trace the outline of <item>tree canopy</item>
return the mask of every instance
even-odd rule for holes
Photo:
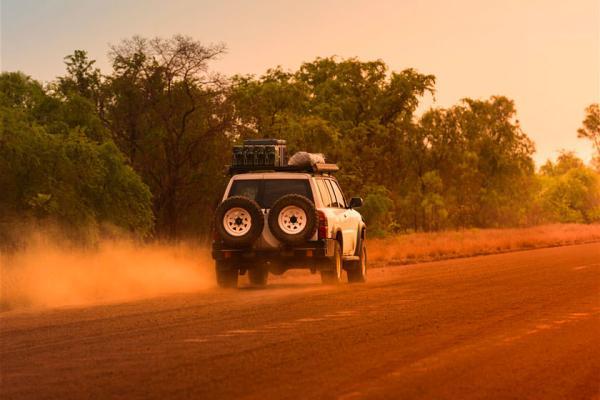
[[[74,107],[71,101],[63,101],[47,94],[40,84],[20,73],[1,73],[0,78],[0,185],[3,194],[0,198],[0,222],[6,235],[12,224],[22,224],[32,220],[46,220],[68,227],[70,231],[87,232],[89,227],[104,223],[108,223],[143,237],[150,233],[153,225],[153,217],[150,206],[151,193],[133,169],[126,164],[123,155],[110,140],[98,141],[89,138],[101,132],[103,137],[109,135],[98,121],[93,107]]]
[[[227,181],[225,166],[230,162],[231,146],[247,138],[273,137],[287,139],[290,152],[301,150],[324,153],[328,160],[340,164],[338,177],[347,194],[365,197],[364,216],[373,234],[472,227],[516,226],[546,222],[593,222],[599,219],[598,173],[567,152],[555,162],[549,161],[536,173],[532,157],[534,144],[520,127],[514,102],[502,95],[483,99],[464,99],[449,108],[432,108],[419,115],[414,115],[424,94],[435,94],[435,77],[410,68],[392,72],[382,60],[368,61],[327,57],[304,63],[296,70],[269,69],[262,75],[223,76],[211,70],[211,63],[226,54],[224,44],[205,44],[185,36],[177,35],[169,39],[133,37],[110,47],[112,71],[103,74],[82,49],[64,57],[66,74],[45,86],[21,73],[3,73],[0,78],[0,185],[6,194],[0,198],[0,222],[5,223],[23,218],[39,220],[52,219],[71,226],[95,226],[107,222],[138,235],[172,239],[208,235],[213,210]],[[590,105],[577,136],[590,140],[599,152],[600,118],[598,104]]]
[[[582,124],[582,127],[577,130],[578,137],[587,139],[591,141],[595,151],[595,154],[593,160],[593,164],[598,172],[600,172],[600,105],[597,103],[589,105],[586,109],[586,114]]]

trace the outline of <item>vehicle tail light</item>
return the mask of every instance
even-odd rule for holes
[[[319,223],[318,228],[318,238],[319,240],[324,239],[327,237],[328,225],[327,219],[325,214],[322,210],[318,210]]]

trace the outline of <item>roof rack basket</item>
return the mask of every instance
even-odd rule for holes
[[[259,172],[263,171],[266,172],[303,172],[317,174],[331,174],[338,171],[339,167],[335,164],[327,163],[318,163],[311,166],[292,166],[288,165],[284,166],[256,166],[234,165],[229,167],[229,172],[231,175],[240,173]]]

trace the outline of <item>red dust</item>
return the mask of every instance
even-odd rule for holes
[[[214,278],[210,256],[206,249],[186,244],[178,245],[142,245],[123,240],[102,242],[93,249],[66,248],[46,239],[41,238],[28,245],[25,250],[12,254],[0,254],[0,305],[2,310],[32,307],[51,307],[81,305],[131,300],[172,293],[193,292],[213,286]]]

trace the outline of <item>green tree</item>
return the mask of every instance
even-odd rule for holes
[[[596,170],[600,172],[600,107],[598,103],[589,105],[586,109],[586,115],[582,124],[582,127],[578,129],[577,133],[579,138],[585,138],[591,140],[595,150],[595,154],[593,160],[593,165],[595,166]]]
[[[332,58],[318,58],[312,62],[304,63],[296,72],[284,72],[279,68],[269,71],[261,77],[234,77],[231,99],[235,110],[236,130],[237,137],[281,137],[288,140],[290,151],[303,150],[325,153],[329,160],[338,162],[344,171],[339,177],[347,191],[358,194],[365,184],[386,185],[392,191],[401,185],[406,158],[398,155],[405,152],[404,137],[411,124],[412,115],[418,104],[418,100],[424,93],[433,91],[434,76],[421,74],[411,69],[399,72],[390,72],[382,61],[364,62],[354,59],[341,60]],[[387,162],[390,168],[381,168]]]
[[[444,187],[441,194],[448,216],[446,223],[453,227],[486,227],[518,224],[522,222],[530,199],[534,170],[532,156],[534,149],[533,143],[521,129],[516,118],[516,110],[512,101],[504,97],[495,96],[487,100],[464,99],[459,105],[446,109],[434,109],[424,114],[420,120],[414,154],[419,158],[418,179],[414,201],[422,202],[419,193],[424,192],[422,177],[429,171],[437,171]]]
[[[45,87],[19,73],[3,74],[0,84],[4,142],[0,142],[4,156],[20,168],[19,176],[2,173],[5,184],[15,189],[3,204],[7,216],[23,213],[36,218],[54,218],[86,225],[107,221],[145,235],[155,215],[157,236],[171,239],[208,233],[213,210],[227,180],[223,170],[230,161],[230,146],[246,138],[271,137],[287,139],[290,153],[301,150],[323,153],[342,168],[337,176],[348,195],[365,195],[364,214],[374,232],[434,230],[465,227],[492,227],[556,221],[595,221],[597,213],[597,176],[572,154],[562,153],[556,162],[547,162],[536,177],[531,156],[535,147],[518,123],[514,102],[500,95],[481,100],[465,99],[452,107],[431,109],[416,119],[414,114],[423,95],[434,93],[435,77],[412,70],[390,71],[384,62],[328,57],[306,62],[293,72],[277,67],[260,76],[235,76],[229,80],[211,71],[208,66],[225,52],[224,45],[207,45],[178,34],[170,39],[134,37],[111,47],[112,72],[103,75],[84,50],[65,56],[66,74]],[[578,136],[591,139],[598,151],[598,104],[590,105]],[[52,166],[51,171],[33,171],[36,165]],[[17,187],[20,180],[31,181],[31,187]],[[140,185],[139,176],[151,191],[152,197]],[[148,213],[147,202],[152,200],[152,214]]]
[[[174,239],[187,233],[207,233],[211,214],[225,178],[223,168],[230,156],[230,140],[226,133],[231,124],[231,113],[226,99],[228,88],[224,79],[208,70],[208,64],[224,53],[224,45],[206,46],[188,37],[178,35],[168,39],[135,37],[112,47],[111,56],[114,73],[107,78],[106,120],[114,140],[136,170],[150,187],[153,194],[153,208],[156,219],[156,229],[159,236]]]
[[[582,127],[578,129],[578,137],[585,138],[591,140],[593,144],[596,151],[600,151],[600,106],[596,103],[597,104],[592,104],[586,108],[586,116],[583,122]]]
[[[539,207],[544,222],[579,223],[589,223],[600,221],[600,175],[584,165],[584,163],[571,152],[562,152],[555,163],[548,161],[540,170],[541,189],[538,198]]]
[[[424,229],[427,231],[438,230],[444,226],[448,213],[443,195],[443,183],[439,175],[438,171],[429,171],[422,176],[422,186],[423,190],[421,204],[423,211]]]
[[[384,186],[373,186],[366,188],[366,195],[363,207],[361,209],[361,213],[366,223],[369,224],[369,235],[376,237],[386,235],[389,231],[390,225],[392,222],[392,212],[394,204],[392,200],[389,196],[389,192]]]
[[[112,142],[96,143],[87,138],[82,128],[69,126],[73,121],[60,121],[65,104],[45,93],[40,84],[21,74],[3,73],[0,77],[0,185],[3,189],[3,194],[0,198],[0,222],[8,227],[12,225],[37,220],[49,220],[68,227],[73,231],[95,231],[98,224],[109,223],[141,236],[150,234],[153,221],[150,192],[133,170],[125,164],[124,158]],[[44,112],[52,114],[45,117]]]
[[[563,175],[573,169],[585,167],[582,160],[576,156],[574,152],[564,151],[563,149],[557,158],[556,163],[549,160],[540,168],[541,175],[554,176],[558,176]]]
[[[86,51],[82,50],[75,50],[72,54],[64,57],[67,74],[63,77],[59,77],[57,81],[57,89],[62,95],[67,96],[71,94],[76,93],[85,98],[100,101],[102,86],[102,76],[100,70],[94,66],[96,60],[90,60]]]
[[[324,153],[343,168],[337,177],[350,194],[361,194],[365,187],[385,187],[394,205],[390,215],[398,229],[428,230],[454,227],[515,225],[524,222],[533,182],[533,144],[519,126],[513,101],[498,95],[487,100],[464,99],[458,106],[428,111],[420,120],[414,120],[414,112],[422,95],[434,92],[435,77],[410,69],[391,73],[382,61],[363,62],[356,59],[318,58],[314,61],[303,64],[298,71],[284,72],[280,68],[269,71],[261,77],[234,77],[231,98],[235,112],[235,130],[237,138],[274,136],[287,139],[292,152],[299,149]]]

